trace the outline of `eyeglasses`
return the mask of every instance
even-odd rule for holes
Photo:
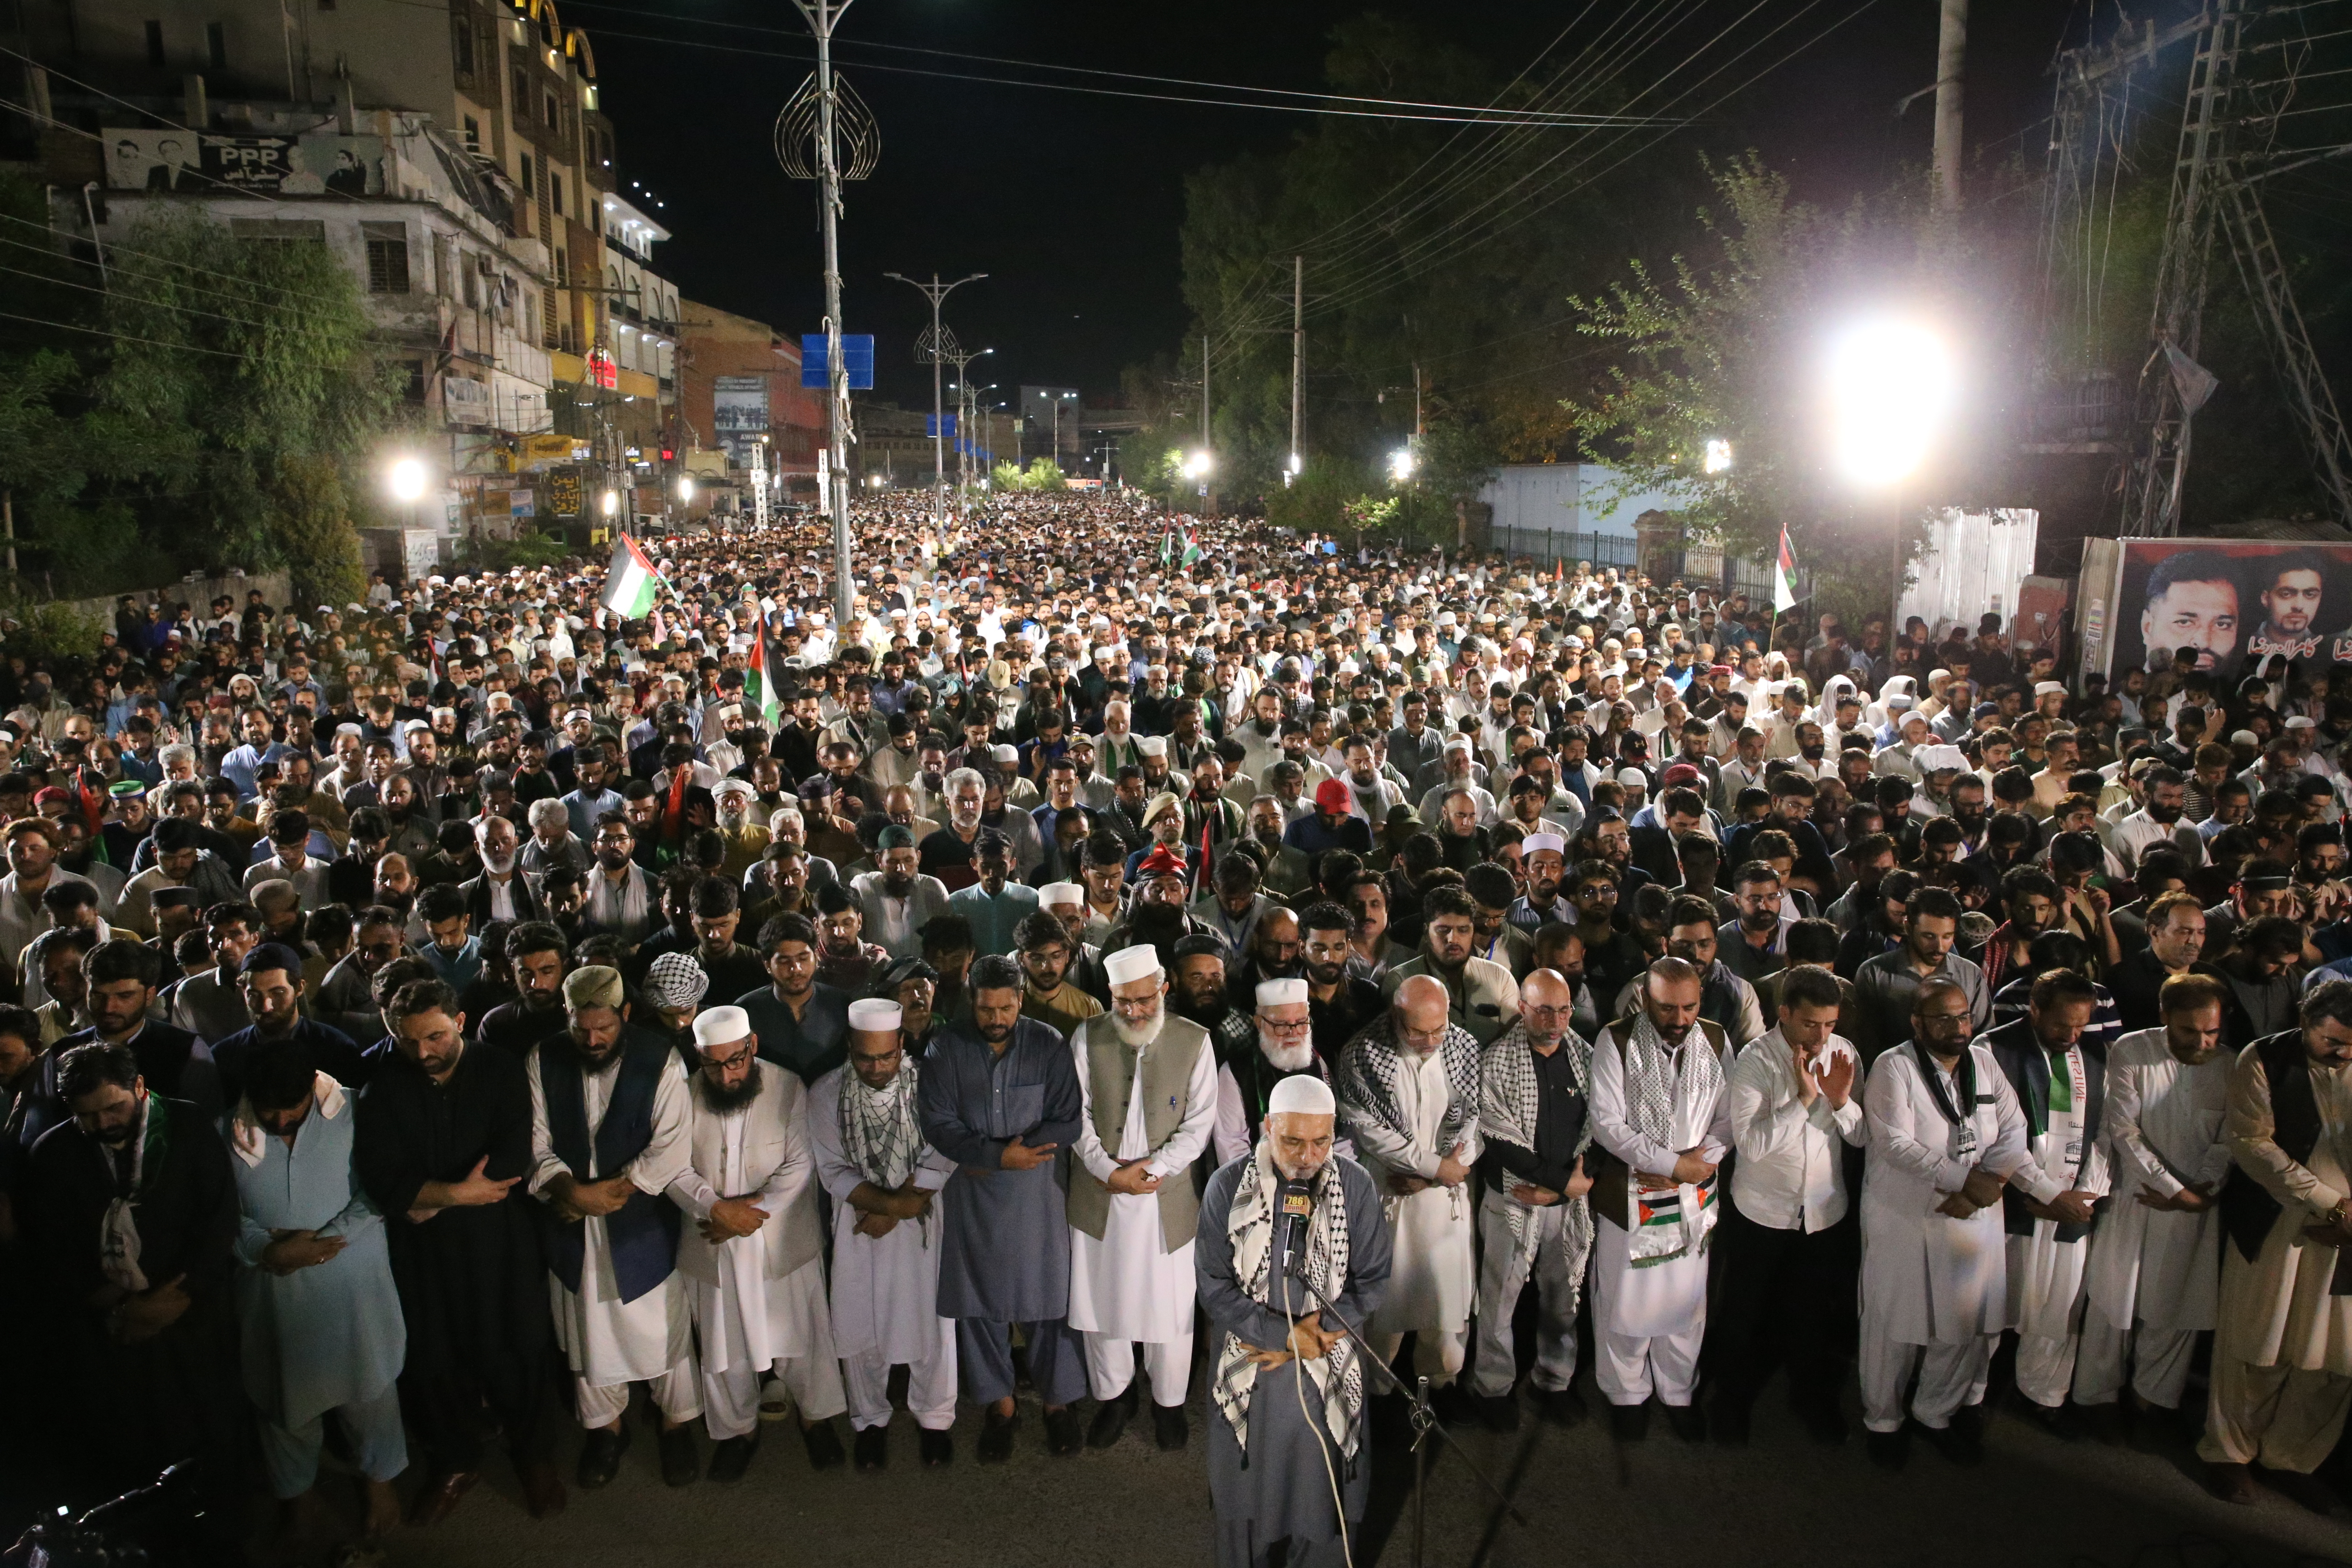
[[[1261,1012],[1254,1016],[1260,1027],[1269,1032],[1283,1035],[1291,1035],[1309,1030],[1313,1025],[1311,1019],[1302,1019],[1292,1021],[1275,1020]]]
[[[749,1063],[757,1054],[755,1045],[747,1045],[743,1049],[724,1058],[705,1055],[704,1061],[707,1066],[723,1071],[731,1071]]]

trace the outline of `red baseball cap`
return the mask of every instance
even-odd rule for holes
[[[1314,802],[1320,809],[1335,812],[1348,812],[1352,806],[1352,795],[1347,784],[1340,780],[1328,779],[1318,785]]]

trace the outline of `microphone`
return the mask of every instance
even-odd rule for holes
[[[1307,1182],[1285,1178],[1280,1190],[1278,1208],[1282,1228],[1282,1272],[1287,1277],[1304,1279],[1307,1226],[1313,1211],[1313,1189]]]

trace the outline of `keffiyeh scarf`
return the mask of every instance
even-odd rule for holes
[[[845,1069],[839,1104],[840,1131],[845,1156],[866,1179],[884,1190],[896,1191],[906,1184],[922,1155],[923,1141],[915,1115],[919,1066],[911,1058],[904,1061],[892,1083],[878,1090],[868,1087],[853,1069]]]
[[[1240,1172],[1226,1225],[1236,1279],[1251,1300],[1281,1312],[1282,1289],[1272,1279],[1276,1199],[1284,1184],[1273,1166],[1271,1140],[1264,1140]],[[1313,1293],[1292,1283],[1288,1312],[1301,1318],[1340,1294],[1347,1281],[1350,1256],[1346,1198],[1336,1159],[1327,1159],[1314,1180],[1314,1207],[1307,1229],[1305,1270]],[[1299,1362],[1323,1403],[1323,1425],[1350,1460],[1359,1447],[1358,1418],[1364,1404],[1363,1374],[1352,1339],[1343,1336],[1320,1360]],[[1261,1368],[1251,1357],[1252,1348],[1228,1331],[1220,1347],[1212,1394],[1217,1409],[1231,1427],[1246,1463],[1249,1441],[1248,1413]]]
[[[1702,1141],[1725,1083],[1724,1068],[1701,1024],[1695,1023],[1679,1042],[1665,1041],[1644,1010],[1636,1010],[1622,1039],[1627,1111],[1635,1131],[1649,1141],[1673,1150],[1691,1149]],[[1632,1261],[1637,1267],[1699,1254],[1715,1221],[1715,1177],[1666,1191],[1645,1192],[1637,1180],[1629,1181],[1626,1226],[1632,1240]]]
[[[1398,1082],[1407,1068],[1402,1057],[1407,1048],[1395,1036],[1395,1015],[1391,1011],[1367,1027],[1343,1055],[1338,1094],[1342,1103],[1369,1114],[1409,1142],[1414,1134],[1406,1122],[1398,1096]],[[1481,1051],[1474,1037],[1458,1025],[1450,1025],[1440,1047],[1450,1096],[1434,1146],[1441,1152],[1452,1149],[1479,1111]]]
[[[101,1272],[110,1282],[130,1293],[144,1292],[149,1283],[140,1266],[142,1244],[135,1214],[152,1161],[159,1168],[165,1157],[170,1137],[170,1115],[162,1098],[150,1092],[142,1100],[138,1122],[132,1132],[132,1164],[127,1182],[120,1179],[102,1215],[100,1247]],[[113,1157],[102,1148],[100,1152],[110,1177],[117,1172]]]
[[[1485,1054],[1479,1098],[1481,1128],[1487,1137],[1534,1150],[1539,1112],[1539,1088],[1523,1019],[1490,1044]],[[1589,1100],[1591,1047],[1571,1029],[1564,1031],[1559,1049],[1566,1054],[1577,1092]],[[1580,1256],[1590,1244],[1592,1222],[1588,1200],[1564,1200],[1569,1243]],[[1516,1251],[1528,1248],[1536,1226],[1537,1211],[1520,1203],[1506,1201],[1504,1209]],[[1581,1155],[1592,1141],[1589,1115],[1575,1154]]]

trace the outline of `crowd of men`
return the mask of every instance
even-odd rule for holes
[[[888,1465],[895,1369],[923,1466],[952,1464],[959,1400],[979,1415],[974,1459],[1013,1453],[1027,1387],[1051,1454],[1118,1444],[1149,1403],[1151,1442],[1186,1447],[1196,1373],[1223,1563],[1339,1563],[1366,1503],[1385,1362],[1430,1379],[1449,1422],[1580,1421],[1580,1339],[1613,1436],[1740,1445],[1774,1368],[1814,1440],[1844,1443],[1853,1381],[1871,1459],[1975,1461],[1989,1400],[2053,1432],[2193,1442],[2221,1495],[2252,1501],[2258,1480],[2322,1509],[2352,1389],[2352,1299],[2334,1284],[2352,1232],[2352,926],[2342,826],[2352,697],[2280,660],[2221,691],[2193,649],[2070,688],[2057,649],[1976,628],[1775,620],[1743,596],[1585,568],[1374,555],[1107,498],[1009,498],[940,541],[886,507],[860,516],[855,613],[833,616],[815,530],[667,539],[652,614],[622,621],[593,568],[384,583],[347,608],[134,606],[92,658],[0,670],[0,1276],[10,1385],[108,1482],[189,1458],[216,1498],[267,1487],[289,1556],[336,1534],[320,1472],[356,1473],[366,1533],[446,1519],[502,1448],[535,1515],[610,1483],[641,1425],[669,1485],[741,1480],[772,1428],[790,1428],[813,1467]]]

